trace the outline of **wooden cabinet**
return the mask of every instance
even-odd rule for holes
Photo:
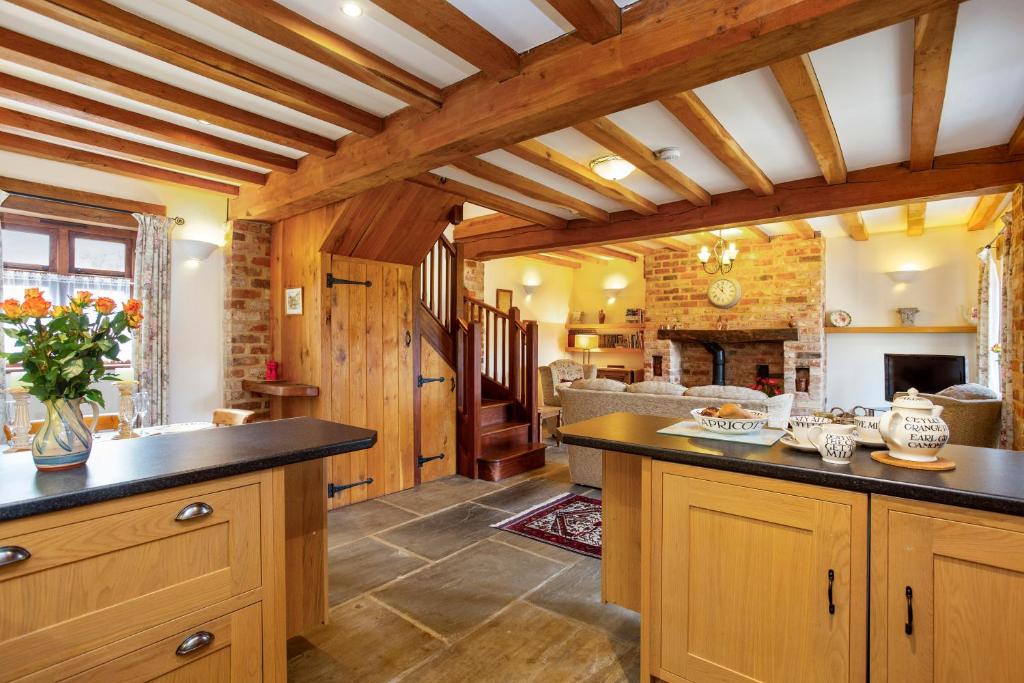
[[[651,512],[643,543],[643,681],[652,675],[667,681],[810,681],[864,681],[866,673],[867,497],[859,494],[662,462],[653,462],[644,507]]]
[[[872,500],[872,624],[872,681],[893,683],[936,682],[962,683],[1021,680],[1020,654],[1024,649],[1024,519],[990,513],[875,496]]]
[[[597,377],[612,379],[628,384],[643,381],[643,369],[631,369],[611,367],[597,368]]]

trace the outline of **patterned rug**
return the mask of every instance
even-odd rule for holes
[[[491,526],[591,557],[600,558],[602,541],[601,501],[576,494],[569,493],[542,503],[503,521]]]

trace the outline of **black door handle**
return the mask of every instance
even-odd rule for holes
[[[905,590],[907,605],[907,621],[905,624],[905,635],[912,635],[913,631],[913,614],[912,599],[913,595],[912,588],[908,585]]]
[[[833,593],[834,571],[831,569],[828,570],[828,610],[830,615],[835,614],[835,606],[833,600]]]

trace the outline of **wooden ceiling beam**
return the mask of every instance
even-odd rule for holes
[[[844,157],[836,132],[809,55],[803,54],[770,65],[771,69],[791,107],[817,160],[823,175],[829,184],[846,182],[847,170]]]
[[[576,198],[476,157],[469,157],[465,159],[454,162],[453,166],[480,179],[497,184],[531,198],[565,208],[581,216],[600,222],[606,222],[611,219],[608,212]]]
[[[634,192],[620,183],[603,178],[585,165],[535,140],[528,140],[505,148],[507,152],[590,189],[610,199],[624,204],[641,215],[652,215],[657,213],[657,206],[651,201]]]
[[[0,207],[0,227],[7,229],[16,225],[27,227],[52,226],[54,221],[112,228],[123,230],[138,230],[138,221],[130,214],[115,210],[71,204],[32,197],[27,197],[11,194]]]
[[[186,186],[232,196],[238,196],[238,187],[227,183],[160,168],[97,153],[56,144],[5,132],[0,132],[0,150],[68,163],[111,173],[147,180]]]
[[[661,238],[655,238],[649,241],[654,242],[671,251],[678,252],[688,252],[689,248],[684,244],[670,237],[665,237]]]
[[[636,168],[697,206],[706,206],[710,201],[707,191],[668,162],[657,159],[652,151],[629,133],[606,118],[600,118],[574,125],[577,131],[633,164]]]
[[[988,227],[998,216],[1006,200],[1006,193],[990,194],[979,197],[977,202],[967,223],[968,230],[971,231],[981,230]]]
[[[729,12],[721,12],[721,0],[690,0],[686,2],[654,2],[623,14],[623,33],[594,45],[570,36],[525,55],[522,73],[503,82],[474,77],[447,89],[443,108],[429,113],[406,109],[389,116],[385,132],[369,138],[348,135],[339,146],[339,154],[326,159],[306,159],[297,173],[287,178],[272,174],[265,189],[244,188],[231,208],[233,218],[274,220],[330,204],[400,178],[413,177],[469,155],[480,154],[683,91],[690,90],[909,19],[948,4],[951,0],[836,0],[832,2],[797,1],[741,3]]]
[[[661,104],[676,118],[724,165],[751,190],[757,195],[769,195],[774,191],[772,182],[692,90],[660,99]]]
[[[750,225],[752,226],[745,226],[744,231],[754,239],[761,242],[766,243],[771,242],[771,236],[765,230],[758,226]]]
[[[206,133],[69,93],[0,72],[0,96],[55,113],[83,119],[107,126],[111,126],[131,133],[167,142],[284,173],[292,173],[298,168],[297,160],[282,155],[239,143]]]
[[[660,250],[635,242],[629,242],[625,243],[618,243],[614,245],[616,248],[632,252],[637,254],[646,256],[655,253]]]
[[[907,236],[920,236],[924,234],[925,226],[925,219],[926,203],[922,202],[914,202],[906,205],[906,214]]]
[[[636,262],[638,257],[634,255],[613,248],[609,246],[588,246],[586,248],[589,253],[605,256],[615,259],[623,260],[631,262]]]
[[[606,265],[608,261],[591,255],[584,252],[568,250],[566,251],[551,252],[555,256],[602,265]]]
[[[529,221],[500,213],[496,213],[464,220],[454,228],[454,235],[455,241],[478,235],[524,227],[533,223]]]
[[[426,173],[407,179],[411,182],[442,190],[455,195],[480,206],[527,221],[530,224],[536,224],[555,229],[563,228],[568,224],[566,220],[535,208],[475,187],[470,185],[430,173]]]
[[[621,10],[613,0],[548,0],[552,7],[575,28],[575,33],[585,40],[591,43],[597,43],[620,33],[622,26],[622,19]]]
[[[272,0],[188,0],[193,4],[266,39],[303,55],[412,106],[419,111],[428,112],[437,109],[443,102],[443,94],[440,88],[410,73],[305,17]]]
[[[313,154],[328,156],[335,152],[335,142],[324,137],[163,82],[0,27],[0,58],[53,75],[71,80],[152,106],[220,126],[241,133]],[[362,132],[371,134],[380,130],[383,121],[377,119],[376,123],[369,122]]]
[[[419,0],[412,2],[405,0],[375,0],[374,4],[479,69],[493,79],[501,81],[517,75],[520,70],[520,57],[514,50],[445,0]]]
[[[59,139],[64,143],[74,143],[69,146],[85,145],[85,149],[92,149],[107,152],[142,163],[152,163],[158,166],[191,173],[196,173],[229,181],[263,185],[266,181],[266,174],[142,143],[127,139],[0,107],[0,131],[31,137],[43,135]]]
[[[358,128],[376,116],[319,91],[210,46],[100,0],[11,0],[14,4],[153,58],[327,122],[349,129]]]
[[[914,44],[914,64],[910,164],[911,170],[917,171],[932,168],[944,100],[957,16],[958,6],[954,5],[917,17],[915,21]]]
[[[849,212],[836,215],[841,227],[846,234],[852,239],[856,241],[868,241],[868,234],[862,218],[859,212]]]
[[[1010,155],[1024,154],[1024,118],[1022,118],[1008,144],[1008,151]]]
[[[607,225],[584,220],[572,220],[564,229],[548,230],[536,225],[481,237],[464,242],[467,258],[489,259],[536,251],[568,249],[700,232],[715,229],[798,220],[877,208],[902,206],[909,202],[1006,193],[1014,189],[1024,175],[1024,158],[1007,156],[1005,145],[938,156],[931,171],[910,172],[905,162],[851,171],[847,183],[830,185],[821,177],[777,183],[775,195],[759,198],[746,189],[715,195],[709,207],[696,207],[684,201],[661,205],[657,216],[641,217],[629,212],[617,212]]]
[[[163,205],[95,193],[9,177],[0,177],[0,190],[35,197],[54,200],[72,205],[89,205],[113,210],[166,216],[166,207]]]
[[[544,254],[530,254],[525,256],[527,258],[547,263],[553,265],[575,269],[581,268],[582,264],[576,261],[556,257]]]
[[[795,220],[787,221],[787,224],[790,230],[794,233],[805,239],[815,238],[815,231],[812,225],[807,220]]]

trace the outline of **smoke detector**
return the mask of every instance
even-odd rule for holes
[[[681,156],[681,150],[677,147],[666,147],[660,149],[655,152],[655,155],[658,160],[667,161],[678,160]]]

